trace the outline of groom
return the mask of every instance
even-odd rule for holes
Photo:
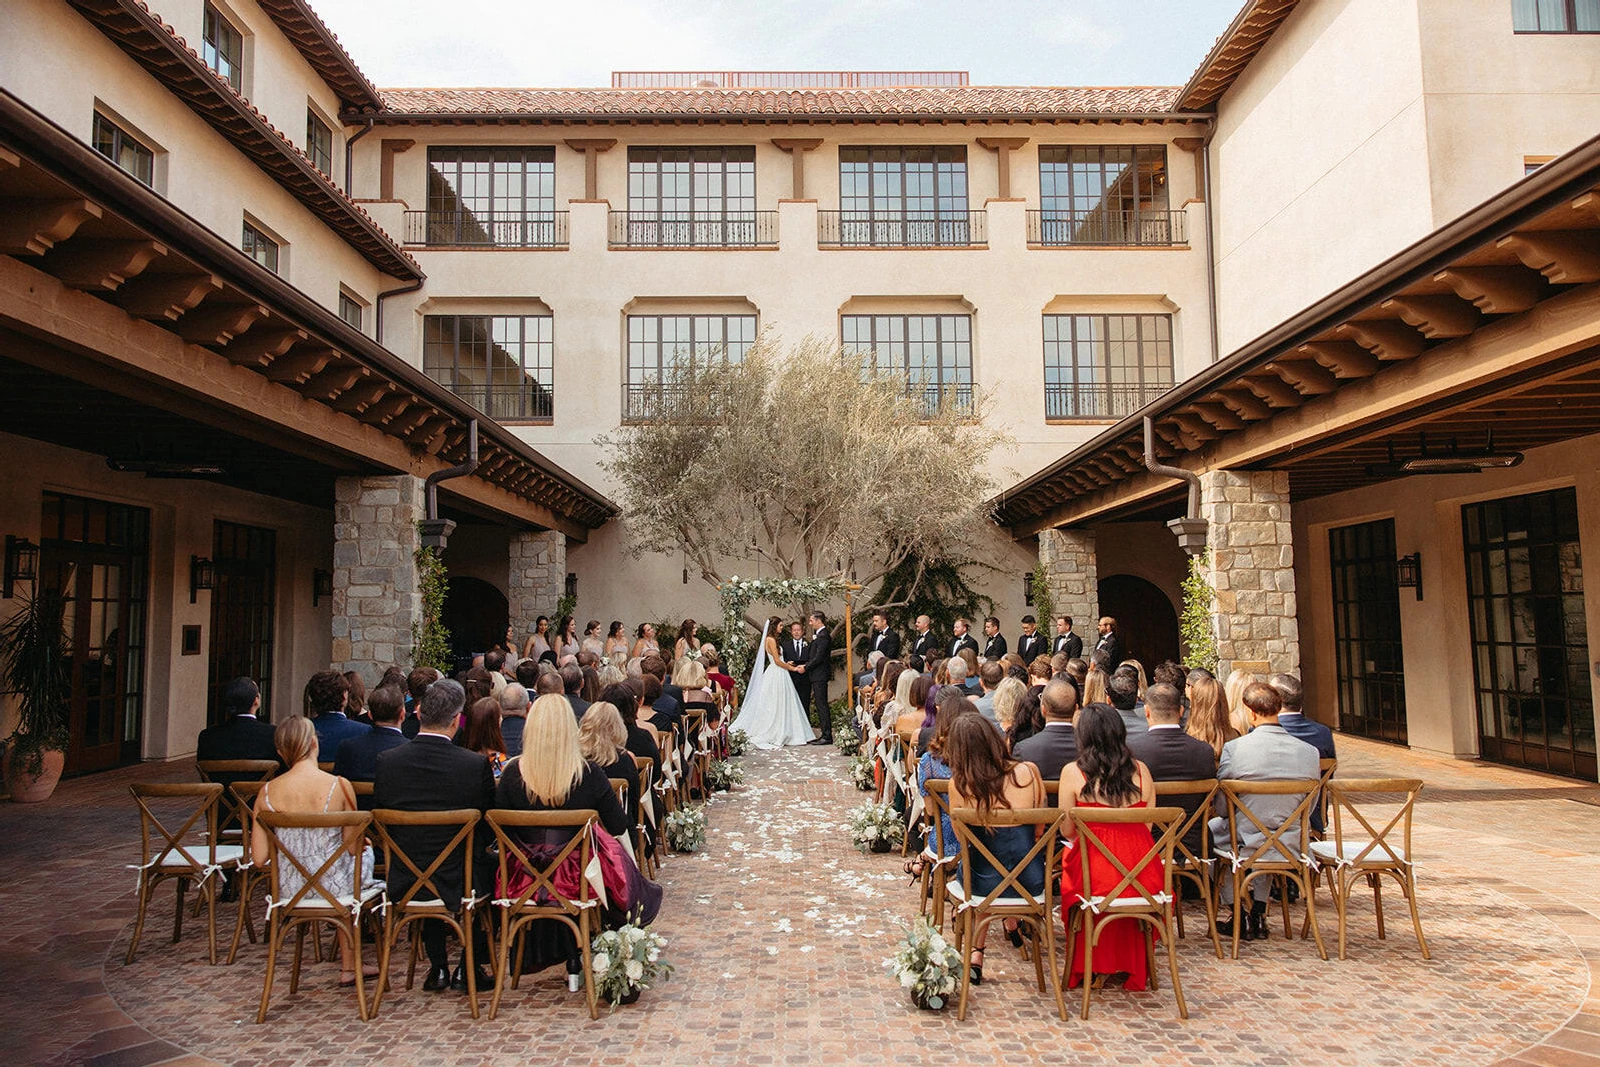
[[[820,612],[813,611],[807,619],[814,633],[805,647],[803,674],[809,689],[810,709],[816,713],[821,735],[807,743],[829,745],[833,744],[832,721],[828,698],[828,683],[832,672],[831,649],[831,635]]]

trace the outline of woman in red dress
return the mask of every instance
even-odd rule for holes
[[[1075,727],[1079,749],[1078,761],[1065,767],[1060,778],[1059,804],[1063,808],[1135,808],[1152,806],[1155,786],[1148,768],[1132,756],[1126,745],[1126,728],[1120,714],[1109,705],[1096,703],[1085,706],[1078,714]],[[1117,919],[1104,925],[1093,949],[1094,974],[1126,974],[1125,989],[1145,990],[1148,978],[1145,933],[1149,925],[1133,919]],[[1063,856],[1061,891],[1063,921],[1070,926],[1071,911],[1082,898],[1110,893],[1124,877],[1101,851],[1074,838],[1069,822],[1066,831],[1072,843]],[[1147,826],[1132,824],[1100,824],[1093,832],[1130,871],[1154,845]],[[1070,951],[1069,989],[1082,981],[1088,922],[1084,923]],[[1137,881],[1153,894],[1164,889],[1164,870],[1158,860],[1142,870]],[[1090,886],[1083,886],[1080,848],[1089,847]],[[1138,897],[1140,892],[1130,884],[1120,895]]]

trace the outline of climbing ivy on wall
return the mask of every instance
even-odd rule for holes
[[[422,604],[421,618],[412,627],[414,665],[434,668],[448,675],[452,668],[451,657],[450,634],[443,622],[444,608],[448,592],[448,573],[437,549],[422,548],[415,551],[414,558]]]
[[[1190,559],[1188,574],[1182,583],[1183,605],[1180,633],[1185,652],[1184,663],[1191,668],[1203,668],[1214,673],[1218,663],[1217,642],[1213,619],[1215,591],[1205,578],[1211,554],[1207,551]]]

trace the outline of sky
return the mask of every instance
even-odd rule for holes
[[[868,0],[560,0],[311,0],[363,70],[379,87],[430,86],[592,87],[609,85],[612,70],[966,70],[975,85],[1177,85],[1185,82],[1245,0]]]

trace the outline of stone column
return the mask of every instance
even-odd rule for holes
[[[1220,680],[1232,669],[1297,673],[1300,665],[1288,474],[1282,471],[1222,471],[1202,473],[1202,516],[1209,522],[1208,543],[1212,554],[1208,580],[1216,592],[1216,624]]]
[[[565,589],[566,565],[566,537],[558,531],[538,530],[515,532],[511,535],[509,550],[509,571],[507,588],[510,624],[518,640],[523,641],[534,629],[539,614],[552,615]],[[551,627],[553,633],[555,620],[552,616]]]
[[[1039,535],[1039,557],[1051,595],[1055,614],[1069,616],[1074,619],[1074,633],[1094,635],[1097,618],[1098,586],[1096,539],[1094,531],[1062,528],[1042,530]],[[1054,628],[1050,620],[1041,620],[1039,629],[1053,640]]]
[[[397,664],[410,669],[413,644],[412,629],[421,620],[422,608],[413,555],[419,545],[418,521],[425,515],[423,481],[411,475],[338,477],[335,488],[335,531],[332,624],[332,668],[341,671],[357,670],[369,685],[375,685],[388,665]]]

